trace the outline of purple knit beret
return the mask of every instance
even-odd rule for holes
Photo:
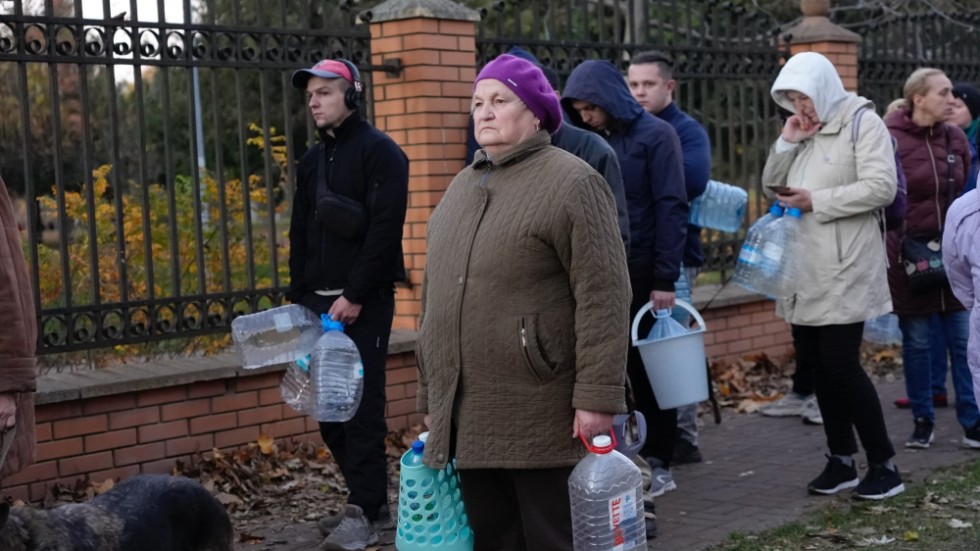
[[[493,79],[498,80],[514,92],[527,106],[541,122],[542,128],[553,134],[558,130],[562,122],[561,110],[557,95],[539,67],[529,61],[507,54],[502,54],[486,65],[479,73],[474,83],[474,88],[479,81],[486,79]]]

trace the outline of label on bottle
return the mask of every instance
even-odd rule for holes
[[[622,529],[623,522],[628,519],[635,518],[637,514],[637,506],[634,492],[628,492],[612,498],[608,501],[608,509],[610,525],[613,535],[613,551],[623,551],[635,548],[635,541],[631,540],[627,541]]]
[[[290,315],[287,313],[278,313],[273,315],[273,322],[275,326],[276,331],[281,333],[286,332],[291,330],[293,326],[290,319]]]
[[[765,258],[774,262],[779,262],[782,256],[783,252],[783,248],[780,243],[773,242],[769,242],[764,245],[762,253]]]
[[[738,262],[753,266],[759,263],[759,255],[755,248],[747,245],[743,245],[738,258]]]
[[[361,361],[357,361],[353,367],[353,371],[352,375],[354,379],[362,379],[364,375],[363,365]]]

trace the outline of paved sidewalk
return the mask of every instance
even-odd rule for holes
[[[708,424],[702,431],[700,445],[706,462],[676,467],[673,474],[679,488],[658,499],[657,508],[660,536],[648,544],[650,550],[696,551],[726,540],[731,532],[758,532],[797,519],[809,509],[839,497],[813,497],[806,494],[806,483],[820,473],[825,464],[825,441],[822,427],[804,425],[799,418],[767,418],[757,414],[735,414],[726,411],[721,425]],[[937,468],[980,458],[980,452],[960,448],[963,432],[956,421],[954,407],[937,409],[936,439],[931,448],[923,451],[907,451],[903,444],[913,428],[910,412],[893,407],[893,399],[904,395],[904,383],[878,383],[890,436],[897,452],[895,460],[907,485],[920,484]],[[302,522],[285,526],[272,526],[258,533],[267,539],[256,545],[237,544],[238,550],[316,550],[322,540],[312,522]],[[394,532],[381,533],[383,551],[394,550]],[[860,476],[865,472],[864,457],[860,455],[855,458],[860,464]]]

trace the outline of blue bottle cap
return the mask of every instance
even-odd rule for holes
[[[412,449],[413,453],[420,454],[424,452],[424,444],[421,440],[417,440],[412,443]]]
[[[781,217],[784,211],[783,207],[777,202],[772,205],[769,210],[769,213],[775,217]]]
[[[344,328],[344,324],[339,321],[334,321],[330,315],[331,314],[321,314],[321,322],[324,333],[325,332],[333,331],[334,330],[343,332]]]
[[[799,208],[793,207],[787,211],[787,214],[791,216],[796,218],[800,218],[801,216],[801,211]]]

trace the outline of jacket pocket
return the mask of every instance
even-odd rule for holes
[[[538,381],[542,383],[548,383],[556,378],[559,366],[549,361],[546,357],[539,339],[537,323],[538,317],[534,314],[521,316],[519,326],[519,343],[526,366]]]

